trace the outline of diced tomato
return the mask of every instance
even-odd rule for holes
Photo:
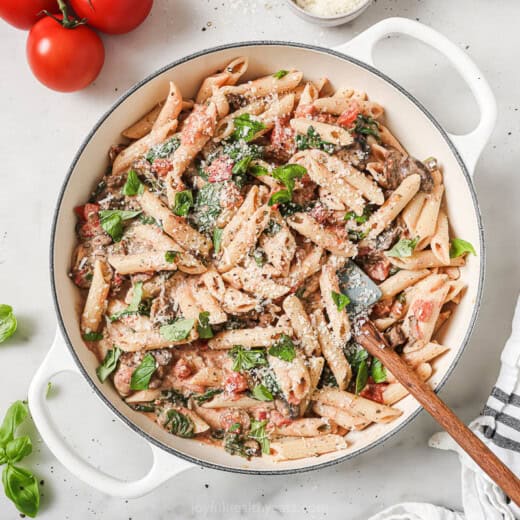
[[[181,144],[185,145],[189,145],[193,144],[204,135],[210,137],[216,124],[217,111],[213,103],[209,105],[202,105],[196,104],[193,110],[184,123],[181,135]]]
[[[225,181],[231,179],[232,175],[232,171],[234,164],[231,158],[226,155],[222,155],[211,162],[211,163],[206,169],[208,176],[208,181],[212,183]]]
[[[230,372],[227,376],[224,383],[224,387],[226,392],[231,393],[238,393],[246,391],[248,388],[247,378],[238,372]]]
[[[269,421],[273,424],[278,427],[290,424],[292,421],[292,419],[283,415],[278,411],[276,410],[272,410],[269,416]]]
[[[174,366],[173,371],[174,376],[182,380],[189,378],[192,374],[192,370],[190,366],[186,360],[181,357]]]
[[[246,411],[239,409],[227,409],[221,413],[219,418],[220,422],[220,426],[226,431],[233,427],[233,431],[237,433],[249,430],[250,426],[250,419],[248,414]],[[235,430],[237,422],[240,426],[240,430]]]
[[[259,421],[265,420],[267,417],[267,410],[266,410],[262,408],[254,408],[252,412],[256,420]]]
[[[418,299],[420,300],[415,301],[412,307],[412,311],[414,315],[418,321],[425,322],[429,320],[433,312],[433,302],[431,301],[424,300]]]
[[[159,158],[154,160],[151,166],[151,171],[160,177],[166,177],[169,171],[173,170],[173,164],[167,159],[163,158]]]
[[[284,157],[290,157],[295,151],[294,132],[289,123],[290,119],[287,115],[287,117],[276,118],[275,121],[274,127],[271,133],[270,140],[274,151],[280,154]]]
[[[295,117],[300,118],[311,117],[317,114],[318,113],[318,109],[311,103],[307,104],[299,105],[295,111]]]
[[[383,395],[384,390],[388,383],[379,383],[369,382],[361,392],[360,391],[360,396],[382,404],[384,404],[384,400]]]
[[[360,107],[357,101],[350,101],[349,105],[345,111],[341,113],[337,120],[337,124],[344,127],[351,127],[356,119],[360,112]]]
[[[98,213],[99,209],[99,205],[94,203],[87,203],[84,205],[75,207],[74,210],[76,214],[81,220],[86,221],[92,216]]]

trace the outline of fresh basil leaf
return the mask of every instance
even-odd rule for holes
[[[331,297],[336,306],[337,310],[340,311],[344,310],[350,303],[350,300],[348,296],[342,293],[338,293],[333,291],[331,293]]]
[[[375,383],[380,383],[385,382],[387,377],[386,370],[383,364],[375,357],[372,362],[371,369],[371,376]]]
[[[263,166],[259,164],[253,164],[251,165],[250,165],[247,171],[250,175],[252,175],[256,177],[267,175],[269,174],[269,170]]]
[[[195,426],[191,418],[179,411],[174,409],[167,410],[167,420],[164,426],[169,429],[171,433],[180,437],[186,438],[190,438],[194,437]]]
[[[142,213],[141,211],[110,210],[109,210],[99,210],[100,223],[103,230],[112,238],[114,242],[118,242],[121,240],[123,233],[123,221],[131,219],[136,217]]]
[[[296,350],[294,344],[292,340],[289,336],[285,334],[281,334],[280,338],[270,347],[269,352],[270,355],[276,357],[285,361],[290,362],[296,357]]]
[[[139,179],[137,174],[135,170],[131,169],[128,173],[126,181],[122,189],[122,193],[127,196],[133,196],[142,194],[144,191],[144,186]]]
[[[5,452],[5,448],[4,446],[0,446],[0,465],[2,465],[6,463],[7,461],[7,457]]]
[[[171,251],[166,251],[164,257],[165,255],[165,261],[169,263],[174,263],[175,260],[179,253],[180,252],[176,251],[170,250]]]
[[[291,201],[292,200],[292,196],[287,189],[282,189],[272,194],[268,202],[268,206],[272,206],[276,204],[284,204]]]
[[[237,175],[245,175],[248,171],[249,166],[251,162],[252,158],[251,156],[245,156],[239,160],[235,163],[232,169],[232,174]]]
[[[324,141],[314,127],[310,126],[307,131],[305,135],[301,134],[297,134],[295,138],[296,146],[298,150],[303,150],[311,148],[319,149],[324,151],[330,154],[334,153],[335,149],[335,145],[331,143]]]
[[[450,258],[456,258],[461,256],[466,253],[470,253],[477,256],[476,252],[472,244],[469,242],[459,238],[455,238],[451,240],[450,254]]]
[[[14,316],[12,307],[8,305],[4,304],[0,304],[0,344],[6,340],[14,334],[17,328],[17,321],[15,316]]]
[[[354,220],[356,223],[361,224],[366,223],[373,211],[367,204],[363,210],[363,211],[362,215],[357,215],[354,211],[350,211],[346,213],[344,217],[344,221]]]
[[[287,75],[289,72],[289,71],[281,69],[279,70],[273,74],[273,77],[277,79],[280,79]]]
[[[272,393],[268,390],[266,386],[262,384],[258,384],[260,385],[255,386],[252,391],[252,396],[256,399],[262,401],[273,401],[274,399]]]
[[[10,440],[5,447],[5,453],[6,457],[10,463],[14,463],[18,462],[28,455],[32,452],[32,443],[30,437],[26,435]]]
[[[92,342],[99,341],[103,338],[103,334],[100,332],[88,332],[83,334],[83,338],[85,341]]]
[[[18,427],[25,419],[28,415],[28,407],[25,401],[17,400],[8,408],[1,427],[0,428],[0,446],[6,446],[8,442],[12,440],[14,437],[15,432]]]
[[[356,395],[360,393],[365,387],[367,383],[368,379],[368,369],[367,362],[364,360],[362,360],[358,367],[355,384],[355,391]]]
[[[358,371],[359,367],[363,361],[366,361],[369,357],[369,355],[367,351],[361,348],[359,349],[347,356],[349,363],[354,370]]]
[[[215,227],[213,231],[213,239],[214,253],[217,254],[219,253],[221,245],[223,230],[223,229]]]
[[[252,419],[251,421],[251,425],[248,437],[255,440],[261,445],[262,453],[266,454],[270,454],[270,442],[268,437],[266,431],[267,420],[259,421]]]
[[[117,346],[112,349],[108,350],[102,363],[97,367],[96,372],[99,379],[103,384],[110,374],[117,368],[117,364],[120,356],[122,352]]]
[[[173,322],[160,328],[160,333],[166,340],[174,342],[181,341],[188,337],[195,323],[195,319],[178,319]]]
[[[197,395],[192,398],[199,404],[199,405],[203,403],[211,400],[215,396],[223,392],[223,390],[221,389],[209,389],[203,394]]]
[[[39,510],[40,496],[39,491],[38,482],[34,475],[29,471],[23,468],[17,467],[11,464],[7,464],[3,470],[2,479],[5,494],[14,504],[20,512],[32,518],[36,516]]]
[[[213,229],[222,209],[220,204],[221,196],[224,201],[225,194],[224,190],[226,183],[222,182],[209,183],[209,181],[199,189],[196,193],[194,206],[190,218],[200,232],[205,233]]]
[[[396,257],[398,258],[409,257],[412,255],[415,248],[418,242],[418,238],[413,239],[402,239],[397,242],[390,250],[386,252],[386,255],[390,257]]]
[[[133,372],[131,377],[130,386],[130,390],[144,390],[148,389],[150,380],[157,368],[157,364],[155,359],[152,354],[148,353],[144,357],[140,364]]]
[[[214,335],[209,320],[210,314],[207,310],[203,312],[199,313],[197,328],[198,334],[199,334],[199,338],[204,339],[211,339]]]
[[[231,137],[236,140],[243,140],[247,142],[251,141],[259,131],[265,129],[265,125],[260,121],[252,119],[250,114],[246,113],[233,119],[235,129]]]
[[[190,209],[193,205],[193,195],[190,189],[175,193],[175,201],[173,209],[174,214],[178,216],[186,216],[189,212]]]
[[[272,170],[271,175],[274,178],[284,184],[292,196],[292,192],[295,186],[295,180],[298,178],[302,178],[307,172],[306,168],[298,164],[286,164],[286,165],[275,168]]]
[[[233,360],[232,370],[240,372],[260,366],[266,366],[268,363],[263,349],[246,349],[240,345],[236,345],[227,353]]]
[[[166,158],[170,156],[180,145],[180,139],[176,137],[172,137],[164,142],[151,148],[146,155],[146,159],[149,163],[153,163],[154,160],[158,158]]]
[[[140,215],[139,216],[139,220],[142,224],[149,225],[159,225],[155,218],[150,216],[147,216],[142,214]]]
[[[127,308],[114,314],[110,316],[110,320],[113,321],[119,320],[122,317],[129,315],[138,313],[140,304],[142,299],[143,291],[143,282],[137,282],[133,287],[133,291],[131,303],[129,304]]]

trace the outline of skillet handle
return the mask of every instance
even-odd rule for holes
[[[352,56],[373,66],[373,49],[380,40],[392,34],[402,34],[413,37],[437,50],[447,58],[464,79],[470,88],[477,102],[480,112],[480,120],[476,128],[467,134],[461,135],[448,134],[462,157],[471,175],[473,175],[476,163],[490,137],[495,125],[497,111],[495,98],[487,82],[473,61],[456,45],[440,33],[425,25],[409,19],[394,17],[379,22],[348,42],[339,46],[335,50]]]
[[[106,494],[117,497],[134,498],[147,494],[175,475],[193,466],[189,463],[177,458],[150,444],[153,456],[153,463],[148,473],[139,480],[131,481],[124,481],[109,475],[95,468],[80,457],[69,445],[61,435],[49,414],[45,399],[47,385],[51,378],[59,373],[68,371],[80,374],[79,370],[70,353],[59,331],[57,331],[53,344],[47,355],[31,381],[28,394],[28,402],[33,420],[43,440],[55,456],[68,471],[87,484]]]

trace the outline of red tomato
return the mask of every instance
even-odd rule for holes
[[[96,79],[103,65],[105,56],[103,43],[97,34],[87,26],[82,25],[72,28],[66,28],[51,17],[45,17],[34,25],[29,34],[26,47],[27,58],[32,72],[40,82],[51,89],[63,92],[73,92],[84,88]],[[62,19],[61,15],[57,18]]]
[[[337,124],[345,127],[349,127],[353,124],[360,112],[359,104],[355,100],[349,104],[347,109],[338,117]]]
[[[17,28],[27,30],[31,28],[39,19],[46,15],[41,11],[47,10],[52,13],[59,12],[58,6],[56,0],[0,0],[0,17],[10,24]]]
[[[224,155],[214,160],[208,167],[206,171],[208,175],[208,181],[212,183],[224,181],[228,180],[232,178],[232,172],[234,164],[232,160],[228,156]]]
[[[120,34],[128,32],[134,29],[144,21],[148,15],[153,5],[153,0],[69,0],[78,17],[87,19],[88,24],[108,34]]]

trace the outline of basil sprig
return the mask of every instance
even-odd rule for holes
[[[108,350],[102,363],[97,367],[96,372],[99,379],[103,384],[110,374],[117,368],[117,364],[122,351],[116,346],[112,349]]]
[[[0,344],[6,340],[14,334],[17,328],[17,321],[15,316],[14,316],[12,307],[8,305],[4,304],[0,304]]]
[[[16,430],[28,415],[27,403],[20,401],[16,401],[9,408],[0,427],[0,464],[6,464],[3,470],[2,479],[5,494],[14,504],[20,512],[32,518],[36,516],[39,510],[40,497],[38,481],[31,471],[14,465],[32,452],[32,443],[30,438],[26,435],[19,437],[15,437]]]
[[[141,214],[141,211],[113,210],[99,210],[100,223],[103,230],[112,238],[114,242],[118,242],[121,240],[123,233],[123,222],[134,218]]]
[[[138,366],[133,372],[131,377],[130,386],[130,390],[144,390],[148,389],[150,380],[154,373],[157,368],[157,364],[155,359],[152,354],[148,353],[144,357],[140,364]]]

